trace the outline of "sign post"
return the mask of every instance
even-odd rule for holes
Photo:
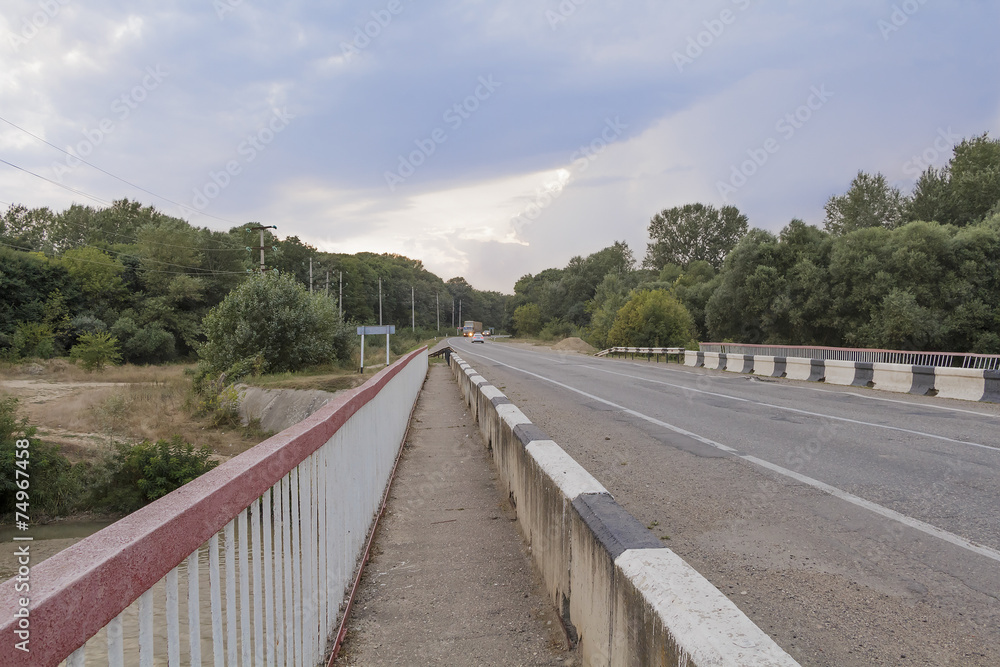
[[[361,336],[360,372],[364,372],[364,338],[366,334],[385,334],[386,338],[386,365],[389,366],[390,356],[389,338],[390,334],[395,334],[395,325],[388,325],[386,326],[365,326],[357,327],[357,334]]]

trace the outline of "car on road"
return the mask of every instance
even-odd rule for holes
[[[475,333],[472,337],[471,343],[485,343],[485,340],[483,334],[479,333]]]

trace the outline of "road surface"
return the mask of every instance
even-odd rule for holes
[[[616,499],[737,604],[753,620],[803,665],[1000,665],[1000,410],[997,406],[765,378],[641,361],[604,359],[496,341],[483,345],[456,338],[450,345],[610,490]]]

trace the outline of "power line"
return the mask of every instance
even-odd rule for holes
[[[112,203],[62,184],[46,177],[40,175],[0,158],[0,162],[26,173],[53,184],[69,191],[99,202],[108,206],[112,206]]]
[[[178,206],[188,211],[228,223],[237,225],[242,224],[231,220],[203,212],[160,195],[124,179],[57,146],[4,118],[0,116],[0,120],[23,132],[49,146],[119,181],[153,196]]]
[[[0,162],[33,176],[46,181],[64,189],[99,202],[103,204],[108,208],[112,208],[115,204],[67,186],[0,158]],[[174,247],[205,251],[229,250],[238,251],[242,251],[246,249],[245,247],[231,246],[224,244],[222,248],[203,248],[192,246],[184,246],[175,244],[155,243],[153,244],[168,247]],[[108,232],[108,236],[125,237],[127,235],[112,232]],[[63,222],[75,225],[79,228],[85,228],[82,224],[72,222],[65,220]],[[8,204],[10,207],[14,204]]]

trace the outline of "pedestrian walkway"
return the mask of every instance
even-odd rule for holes
[[[432,362],[410,428],[391,494],[348,626],[347,637],[336,664],[345,666],[402,665],[575,665],[575,655],[567,650],[564,633],[535,573],[504,494],[496,487],[496,475],[473,419],[446,364]]]

